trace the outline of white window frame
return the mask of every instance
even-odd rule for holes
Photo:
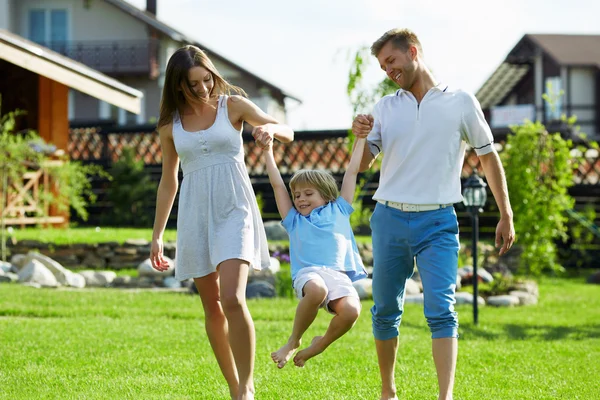
[[[45,12],[44,16],[45,18],[45,42],[49,42],[51,37],[51,19],[50,15],[52,10],[66,10],[67,30],[66,41],[72,41],[72,8],[70,4],[63,4],[59,3],[53,4],[43,4],[42,2],[38,2],[38,4],[32,4],[27,8],[22,16],[22,29],[21,36],[30,39],[29,36],[30,27],[29,18],[30,11],[37,10],[41,10]]]

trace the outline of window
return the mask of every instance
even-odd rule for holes
[[[562,84],[560,77],[547,77],[546,80],[546,94],[549,98],[546,101],[545,113],[546,121],[552,121],[561,119],[563,101]]]
[[[30,40],[62,53],[66,52],[66,44],[69,35],[68,18],[66,9],[30,9],[28,16],[28,36]]]

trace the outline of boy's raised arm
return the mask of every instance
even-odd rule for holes
[[[360,167],[361,162],[366,145],[366,138],[357,137],[353,152],[348,166],[344,175],[341,190],[341,196],[351,205],[354,199],[354,194],[356,186],[356,182]]]
[[[282,219],[284,219],[292,208],[293,206],[287,189],[276,164],[273,153],[272,142],[264,151],[266,166],[270,182],[273,188],[276,202],[278,210]]]

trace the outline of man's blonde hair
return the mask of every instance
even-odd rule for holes
[[[397,29],[392,29],[383,34],[380,38],[373,43],[371,47],[371,54],[376,57],[384,46],[387,43],[391,41],[394,47],[405,52],[409,49],[410,46],[416,46],[421,57],[423,53],[421,44],[416,34],[408,29],[404,29],[396,28]]]
[[[296,172],[292,177],[290,181],[289,186],[293,195],[295,188],[308,186],[313,187],[317,190],[326,202],[333,201],[339,197],[339,190],[334,177],[330,174],[324,171],[303,169]]]

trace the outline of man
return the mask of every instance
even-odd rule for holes
[[[402,316],[405,281],[412,276],[415,259],[423,285],[425,315],[432,334],[432,351],[438,379],[440,400],[452,399],[457,353],[458,321],[454,309],[459,245],[457,218],[452,204],[462,201],[460,178],[466,144],[471,145],[477,153],[500,212],[500,219],[496,231],[496,247],[502,246],[499,253],[503,254],[513,245],[514,227],[504,171],[493,145],[493,137],[476,98],[472,95],[437,82],[424,63],[421,44],[414,33],[405,29],[395,29],[387,32],[371,46],[371,50],[390,79],[401,87],[396,93],[382,98],[376,105],[372,115],[358,115],[353,122],[353,133],[358,137],[367,137],[369,151],[364,151],[360,171],[368,169],[377,155],[383,153],[379,187],[373,197],[377,202],[371,221],[374,261],[372,322],[382,383],[381,399],[396,399],[394,368],[398,344],[398,330]]]

